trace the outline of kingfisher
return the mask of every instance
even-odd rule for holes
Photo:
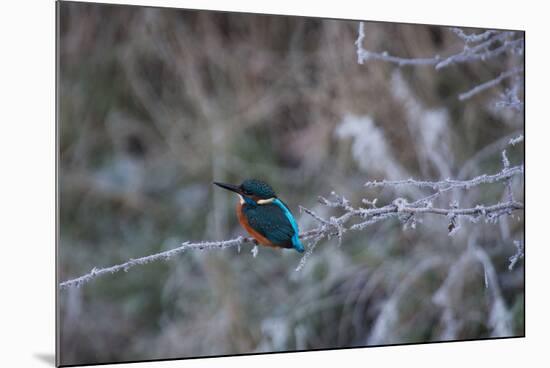
[[[229,190],[238,194],[240,200],[237,204],[236,209],[237,216],[240,224],[259,244],[276,248],[293,248],[299,252],[303,252],[304,248],[299,238],[299,231],[297,223],[287,205],[279,199],[271,186],[263,181],[255,179],[246,179],[240,185],[236,185],[214,182],[214,184],[222,188]]]

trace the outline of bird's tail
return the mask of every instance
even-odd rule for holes
[[[301,253],[305,252],[304,251],[304,247],[300,240],[297,233],[296,233],[292,239],[292,242],[294,249]]]

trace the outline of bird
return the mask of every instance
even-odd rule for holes
[[[239,198],[236,208],[237,217],[242,227],[254,238],[257,243],[268,247],[294,249],[300,253],[304,252],[304,248],[299,238],[299,230],[295,219],[287,205],[278,197],[272,187],[265,182],[257,179],[246,179],[240,185],[236,185],[217,182],[213,182],[215,185],[238,194]]]

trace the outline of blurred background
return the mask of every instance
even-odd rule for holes
[[[516,65],[523,65],[522,56],[506,53],[490,60],[456,65],[437,71],[432,66],[400,67],[379,60],[358,65],[355,44],[359,22],[321,19],[60,2],[59,7],[59,213],[58,272],[60,281],[79,276],[92,270],[177,247],[184,241],[221,240],[244,234],[233,211],[238,198],[211,185],[213,180],[238,184],[245,178],[260,178],[270,183],[293,211],[303,231],[318,225],[297,207],[306,206],[325,218],[342,213],[319,204],[316,197],[335,191],[359,207],[364,197],[384,206],[398,196],[417,200],[431,191],[402,188],[364,188],[364,182],[377,179],[465,179],[502,170],[501,152],[505,147],[512,165],[523,163],[524,145],[506,146],[510,139],[524,132],[523,111],[498,107],[498,101],[513,86],[511,79],[464,102],[456,96]],[[301,271],[295,271],[301,257],[297,252],[264,248],[254,257],[249,246],[207,252],[193,251],[174,258],[96,279],[83,287],[60,291],[57,299],[61,364],[91,363],[470,339],[524,335],[524,268],[521,260],[509,271],[509,258],[516,252],[515,241],[523,242],[523,214],[522,210],[495,223],[464,223],[451,238],[446,217],[426,215],[414,230],[391,218],[359,232],[346,232],[341,248],[334,240],[320,243]],[[465,43],[446,27],[365,22],[364,48],[406,57],[427,57],[461,52]],[[505,196],[504,186],[499,183],[452,193],[441,206],[455,199],[464,207],[495,203]],[[513,180],[515,199],[523,201],[523,180]]]

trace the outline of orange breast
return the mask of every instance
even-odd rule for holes
[[[237,215],[239,222],[244,229],[256,240],[261,244],[267,246],[271,247],[278,248],[278,247],[265,237],[251,227],[247,219],[242,210],[242,205],[239,201],[236,208]]]

